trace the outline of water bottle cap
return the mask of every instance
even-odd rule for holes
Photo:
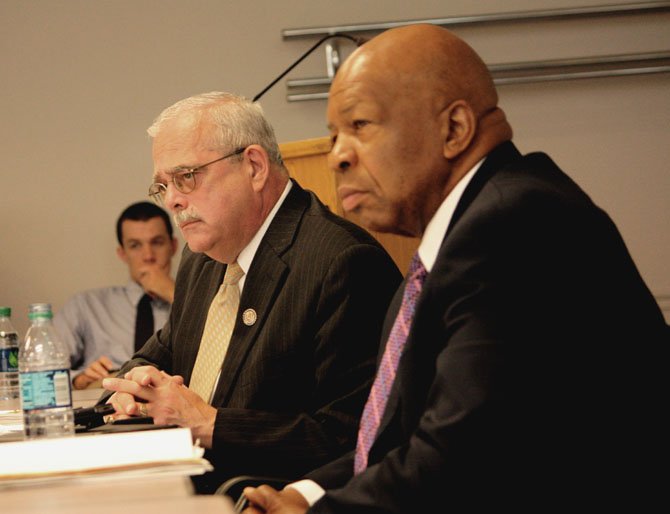
[[[46,318],[51,319],[52,315],[51,304],[47,303],[37,303],[33,304],[30,304],[28,317],[31,320],[39,318]]]
[[[10,317],[11,315],[11,308],[9,307],[0,307],[0,316],[3,317]]]

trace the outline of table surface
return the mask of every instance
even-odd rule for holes
[[[34,514],[48,512],[52,514],[88,514],[92,512],[99,514],[117,514],[121,512],[159,512],[163,514],[233,514],[232,502],[226,497],[220,495],[206,496],[194,495],[190,480],[186,477],[170,477],[152,478],[139,476],[132,480],[103,480],[83,478],[37,487],[20,487],[9,489],[0,487],[0,499],[3,514]]]
[[[77,390],[73,389],[72,392],[73,408],[84,407],[90,407],[96,404],[98,400],[106,389],[100,388],[98,389],[89,389]]]

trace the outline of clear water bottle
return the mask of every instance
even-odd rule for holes
[[[14,411],[20,409],[20,398],[18,368],[18,358],[19,350],[18,335],[11,322],[11,308],[7,307],[0,307],[0,412],[7,411]]]
[[[29,315],[31,325],[27,332],[19,353],[19,371],[21,391],[21,399],[24,421],[24,433],[27,438],[56,437],[74,435],[74,423],[69,368],[69,356],[52,323],[52,314],[51,305],[46,303],[30,304]]]

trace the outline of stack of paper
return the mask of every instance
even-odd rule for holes
[[[0,443],[0,488],[25,484],[31,484],[77,477],[103,477],[107,480],[114,477],[145,476],[160,474],[197,475],[212,470],[211,464],[202,457],[205,450],[192,443],[191,430],[184,428],[164,429],[104,434],[83,434],[71,437]]]

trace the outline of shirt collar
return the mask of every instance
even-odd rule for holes
[[[126,284],[125,289],[129,300],[132,305],[137,306],[140,300],[145,293],[142,287],[136,282],[132,280]]]
[[[142,297],[145,293],[144,289],[135,281],[131,280],[124,287],[128,298],[131,304],[137,307]],[[160,298],[152,297],[152,304],[160,304],[171,305]]]
[[[237,261],[244,273],[238,284],[239,289],[241,293],[249,269],[252,261],[262,240],[277,212],[287,196],[293,185],[292,181],[289,179],[281,195],[257,232],[252,239],[240,253],[237,259]]]
[[[472,168],[468,171],[447,196],[429,222],[425,230],[418,248],[418,252],[422,262],[427,271],[430,272],[435,262],[443,240],[459,201],[461,198],[465,189],[472,178],[485,160],[483,158]]]

